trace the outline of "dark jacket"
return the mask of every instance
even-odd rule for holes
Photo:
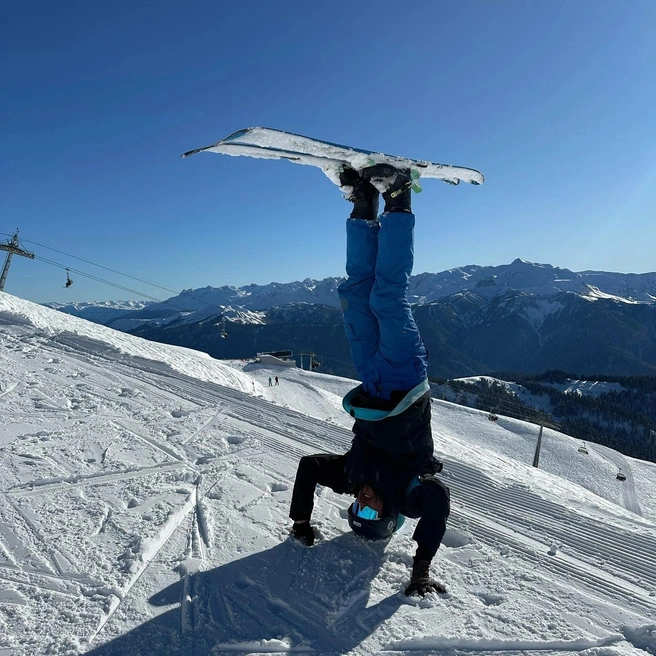
[[[354,438],[350,449],[346,456],[346,476],[355,489],[366,483],[372,485],[389,505],[398,509],[404,502],[405,492],[412,478],[422,473],[434,473],[439,470],[433,457],[433,442],[431,428],[431,412],[430,397],[428,392],[401,414],[387,418],[381,421],[368,421],[356,418],[353,428]]]
[[[443,467],[433,456],[433,443],[430,425],[430,398],[427,393],[400,415],[374,422],[357,419],[353,427],[354,437],[350,450],[345,455],[323,454],[302,457],[299,464],[292,497],[290,516],[293,520],[310,520],[314,504],[314,492],[317,484],[328,487],[340,494],[356,494],[363,484],[368,483],[377,489],[386,504],[407,517],[421,518],[412,537],[418,542],[417,556],[430,560],[435,555],[446,530],[446,521],[450,511],[449,489],[433,475]]]
[[[419,478],[397,510],[407,517],[420,518],[412,537],[417,543],[416,557],[430,561],[438,550],[446,530],[446,523],[450,510],[450,496],[448,488],[434,475],[428,474]],[[340,494],[354,494],[358,491],[348,479],[345,469],[348,454],[341,455],[331,454],[319,454],[302,457],[299,464],[292,497],[290,516],[293,521],[310,520],[314,505],[314,493],[317,484],[328,487]]]

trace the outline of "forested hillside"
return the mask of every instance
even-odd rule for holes
[[[530,375],[516,372],[499,372],[490,377],[455,380],[432,379],[448,400],[496,413],[557,426],[568,435],[608,446],[629,456],[656,462],[656,376],[616,376],[576,375],[560,371],[548,371],[541,374]]]

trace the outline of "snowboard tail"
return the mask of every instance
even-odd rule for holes
[[[349,166],[357,170],[380,163],[388,163],[394,166],[412,169],[414,178],[435,178],[454,185],[462,181],[477,185],[484,183],[484,177],[478,170],[392,155],[346,146],[270,128],[254,127],[237,131],[212,145],[192,150],[183,154],[182,158],[206,151],[235,156],[244,156],[268,159],[285,159],[294,163],[318,167],[325,171],[341,166]]]

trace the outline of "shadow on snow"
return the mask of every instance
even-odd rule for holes
[[[395,594],[367,608],[371,585],[383,563],[384,544],[365,544],[349,533],[307,549],[291,539],[268,550],[254,554],[208,571],[199,571],[155,594],[148,601],[155,606],[177,605],[123,635],[87,652],[88,656],[204,656],[223,653],[314,651],[334,654],[347,652],[356,647],[397,611],[402,602],[400,594]]]

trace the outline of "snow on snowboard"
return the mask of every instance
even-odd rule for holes
[[[421,191],[418,182],[419,177],[440,179],[450,184],[455,185],[462,181],[477,185],[484,183],[484,176],[478,171],[473,169],[390,155],[332,143],[279,130],[262,127],[253,127],[237,131],[213,145],[189,151],[181,156],[185,158],[200,152],[213,152],[235,156],[244,156],[268,159],[283,159],[299,164],[314,166],[322,169],[329,177],[334,178],[334,173],[344,166],[349,166],[357,170],[379,163],[388,163],[396,167],[411,168],[414,181],[413,189]]]

